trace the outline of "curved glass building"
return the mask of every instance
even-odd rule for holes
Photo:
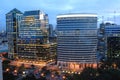
[[[80,70],[87,66],[91,67],[95,67],[97,62],[96,51],[97,53],[97,15],[95,14],[62,14],[57,16],[57,32],[58,36],[57,40],[58,44],[57,48],[58,62],[58,66],[59,66],[63,69],[69,70],[68,69],[76,70]]]

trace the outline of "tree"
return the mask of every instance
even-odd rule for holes
[[[31,65],[31,69],[35,69],[35,65]]]
[[[23,70],[24,72],[25,68],[24,64],[20,64],[22,65],[18,68],[18,72],[21,73],[22,73]]]
[[[10,60],[5,60],[1,63],[6,64],[8,65],[10,62]]]
[[[28,75],[24,78],[21,80],[37,80],[34,75],[35,74],[30,74]]]
[[[47,70],[47,66],[43,66],[45,67],[42,67],[41,72],[45,72]]]
[[[3,70],[7,70],[5,69],[10,68],[10,64],[9,66],[10,61],[9,60],[5,60],[2,62]]]
[[[15,80],[15,76],[11,73],[8,72],[4,72],[3,75],[3,80]]]
[[[97,70],[93,68],[87,67],[89,68],[86,68],[81,72],[80,77],[77,75],[75,75],[77,79],[74,80],[95,80],[96,78]]]

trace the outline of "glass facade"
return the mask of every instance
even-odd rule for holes
[[[19,57],[36,58],[46,58],[47,55],[49,50],[48,50],[47,46],[48,47],[47,43],[48,41],[48,33],[49,35],[48,28],[48,15],[44,13],[39,10],[35,10],[33,11],[25,11],[24,16],[23,14],[23,19],[21,21],[19,28],[19,34],[18,45],[17,43],[18,53]]]
[[[120,25],[108,25],[110,26],[105,26],[105,31],[106,39],[107,53],[107,58],[114,59],[116,59],[120,57]]]
[[[17,46],[16,48],[17,41],[17,37],[19,33],[18,34],[18,29],[19,23],[22,18],[22,14],[23,16],[22,12],[18,11],[20,10],[14,9],[12,10],[6,14],[6,27],[8,42],[8,56],[9,58],[13,58],[16,53],[17,53],[17,48],[16,50]]]
[[[106,59],[106,51],[107,51],[106,47],[106,43],[105,30],[105,25],[106,24],[102,23],[101,22],[100,27],[98,30],[98,60],[101,61],[105,59]]]
[[[57,41],[58,45],[57,48],[58,64],[60,66],[65,67],[72,66],[71,62],[72,63],[73,63],[74,68],[77,69],[77,66],[80,68],[80,66],[84,66],[79,64],[89,63],[92,64],[97,62],[96,51],[97,53],[97,15],[93,14],[64,14],[62,15],[58,15],[57,18],[57,37],[58,35]],[[77,65],[75,65],[76,63]]]
[[[120,25],[111,25],[109,26],[105,26],[105,34],[108,36],[120,36]]]

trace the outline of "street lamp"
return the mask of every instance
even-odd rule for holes
[[[17,70],[14,70],[14,73],[17,73]]]
[[[41,73],[42,78],[44,75],[44,73]]]
[[[51,77],[53,78],[54,76],[52,73]]]
[[[23,71],[23,74],[25,74],[25,71]]]
[[[8,68],[7,67],[6,72],[9,72],[10,69]]]
[[[80,72],[77,73],[80,74]]]
[[[63,78],[63,80],[67,79],[66,78],[66,76],[61,77]]]

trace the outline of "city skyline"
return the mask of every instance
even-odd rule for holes
[[[85,2],[84,0],[73,0],[75,1],[71,0],[66,0],[68,1],[62,0],[61,1],[53,0],[52,1],[46,0],[47,1],[42,0],[30,1],[26,0],[16,1],[11,1],[5,0],[0,2],[3,3],[0,6],[0,18],[1,16],[0,23],[0,31],[4,29],[4,30],[6,29],[5,16],[6,13],[14,8],[16,8],[21,11],[24,12],[24,11],[33,10],[41,10],[48,14],[48,16],[50,19],[50,23],[54,25],[55,28],[56,24],[56,17],[58,14],[67,13],[96,13],[101,16],[98,17],[105,16],[105,20],[113,20],[114,13],[116,16],[116,17],[120,17],[118,13],[119,11],[120,13],[119,8],[120,8],[119,3],[120,1],[118,0],[115,1],[109,0],[109,5],[105,5],[108,3],[108,0],[104,1],[105,0],[94,0]],[[99,18],[99,21],[101,21],[101,18]],[[116,23],[118,23],[118,20],[116,20]],[[29,4],[26,3],[30,2],[29,3]],[[61,2],[62,4],[62,5],[60,4]]]
[[[55,0],[45,0],[47,1],[39,0],[23,0],[19,1],[15,0],[5,0],[1,1],[0,10],[0,58],[0,70],[2,70],[0,74],[0,80],[3,76],[3,80],[94,80],[120,80],[120,11],[119,0],[114,1],[110,0],[104,0],[106,1],[100,0],[89,0],[85,1],[81,0],[63,0],[59,1]]]

